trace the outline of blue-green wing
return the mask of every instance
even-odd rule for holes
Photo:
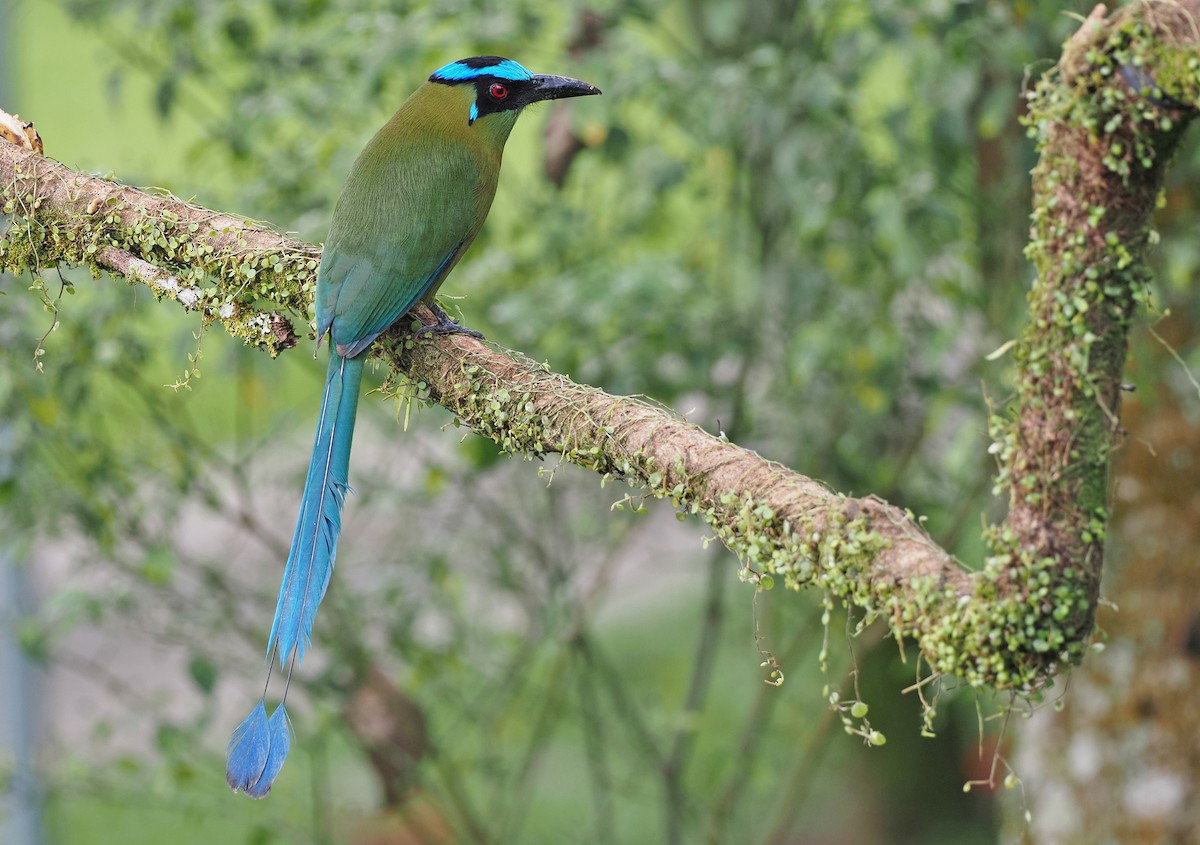
[[[389,265],[386,255],[382,261],[328,249],[323,257],[318,280],[318,294],[325,292],[324,302],[318,295],[318,336],[331,329],[334,344],[345,357],[353,357],[369,346],[374,339],[394,323],[441,282],[465,246],[461,242],[448,252],[430,274],[415,285],[387,269]]]

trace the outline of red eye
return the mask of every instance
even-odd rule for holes
[[[489,89],[489,93],[495,100],[502,100],[508,96],[508,90],[505,85],[498,83],[493,83]]]

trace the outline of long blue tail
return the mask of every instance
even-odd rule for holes
[[[289,722],[284,705],[293,668],[301,663],[310,640],[317,608],[325,594],[335,562],[336,544],[340,529],[340,510],[348,489],[348,466],[365,355],[347,359],[331,351],[318,426],[297,524],[284,574],[267,649],[268,673],[262,699],[233,733],[227,753],[227,782],[234,791],[242,790],[251,797],[265,798],[282,766],[290,745]],[[266,716],[265,698],[276,653],[281,667],[287,669],[287,680],[281,702],[269,720]]]

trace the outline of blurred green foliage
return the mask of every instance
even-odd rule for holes
[[[0,408],[15,462],[2,480],[5,532],[34,560],[68,560],[70,577],[23,634],[32,654],[86,675],[140,715],[151,746],[119,767],[98,767],[120,729],[102,720],[53,773],[53,830],[61,842],[158,841],[168,834],[122,820],[149,807],[174,841],[348,841],[385,794],[344,711],[376,667],[424,711],[434,752],[420,768],[420,791],[463,841],[530,842],[769,842],[804,831],[851,841],[984,842],[995,839],[995,811],[986,795],[962,796],[961,783],[976,774],[974,700],[955,700],[936,740],[920,739],[917,701],[897,695],[917,670],[865,636],[852,665],[834,620],[834,676],[815,670],[823,633],[819,598],[759,594],[735,583],[736,562],[655,512],[643,518],[608,513],[617,494],[566,468],[549,483],[478,438],[459,442],[439,411],[421,413],[401,432],[388,409],[365,408],[339,565],[304,674],[295,766],[263,805],[221,795],[219,755],[229,716],[250,698],[304,469],[320,369],[300,353],[269,363],[137,291],[46,271],[43,291],[25,292],[31,280],[4,279],[0,313]],[[979,514],[990,509],[984,394],[1004,400],[1004,366],[983,359],[1017,331],[1029,272],[1022,260],[1032,151],[1018,122],[1022,78],[1047,68],[1074,24],[1058,3],[677,0],[546,3],[482,0],[59,0],[104,57],[75,72],[98,78],[112,112],[167,148],[88,164],[320,240],[342,178],[365,140],[432,69],[459,56],[493,53],[595,82],[606,95],[569,104],[564,117],[583,145],[559,190],[541,171],[550,106],[523,117],[510,143],[499,195],[484,233],[445,288],[473,328],[611,392],[643,393],[845,493],[880,495],[927,516],[933,536],[967,562],[979,556]],[[143,689],[145,671],[67,653],[81,629],[169,644],[177,670]],[[842,736],[818,694],[830,682],[851,699],[851,664],[888,746],[868,752]],[[1165,250],[1166,302],[1189,287],[1200,253],[1181,237]],[[780,690],[763,685],[752,627],[761,627],[788,680]],[[105,149],[118,123],[74,127],[77,149]],[[1166,230],[1195,223],[1187,188],[1176,181]],[[166,390],[201,343],[200,377],[188,392]],[[20,56],[17,91],[36,87],[33,57]],[[39,338],[58,319],[44,343],[43,374],[29,363]],[[27,28],[58,13],[24,5]],[[45,128],[36,99],[18,109]]]

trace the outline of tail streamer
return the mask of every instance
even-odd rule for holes
[[[227,783],[232,789],[256,798],[266,797],[290,750],[291,726],[284,706],[293,670],[300,665],[310,641],[317,608],[324,597],[335,564],[336,546],[341,526],[341,508],[348,491],[348,466],[365,355],[347,359],[333,352],[330,359],[316,436],[300,509],[267,646],[268,672],[261,699],[233,733],[227,751]],[[280,702],[269,719],[266,714],[266,700],[276,656],[288,675]]]

